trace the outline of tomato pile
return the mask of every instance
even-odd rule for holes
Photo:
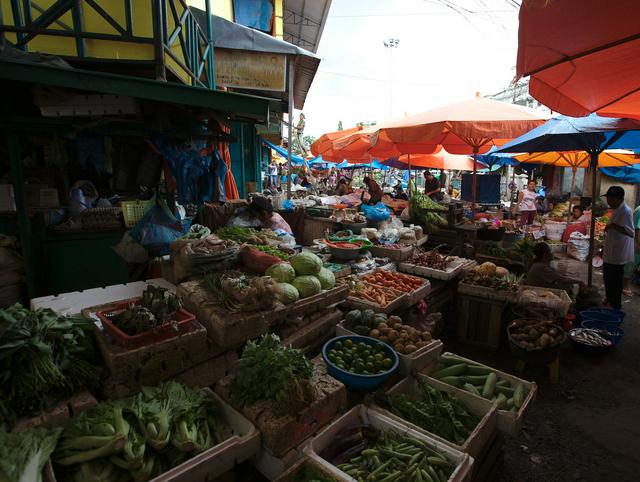
[[[357,374],[372,375],[382,373],[388,370],[392,367],[393,363],[392,359],[384,352],[384,348],[381,343],[371,344],[363,342],[356,342],[349,338],[342,341],[337,341],[327,353],[327,358],[338,367],[346,371]]]
[[[423,286],[425,282],[425,280],[421,278],[397,272],[391,272],[380,270],[374,272],[363,276],[362,280],[375,285],[382,286],[395,289],[402,292],[410,293]]]

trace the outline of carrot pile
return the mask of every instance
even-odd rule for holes
[[[399,291],[409,293],[419,288],[424,285],[425,280],[421,278],[397,272],[391,272],[378,270],[373,273],[362,276],[362,280],[374,285],[392,288]]]
[[[381,306],[385,306],[398,297],[398,293],[388,288],[380,286],[376,286],[366,283],[360,283],[357,288],[351,291],[350,296],[358,298],[377,304]]]

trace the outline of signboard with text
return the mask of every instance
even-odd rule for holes
[[[216,85],[220,86],[259,90],[263,90],[284,92],[286,88],[286,56],[278,54],[222,49],[215,49],[215,75]]]

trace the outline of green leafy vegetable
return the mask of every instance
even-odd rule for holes
[[[55,448],[61,429],[30,428],[23,431],[12,433],[8,433],[0,426],[0,480],[10,482],[21,482],[25,481],[38,482],[42,480],[42,470]]]
[[[274,401],[286,411],[293,411],[311,402],[314,398],[313,386],[309,383],[313,372],[312,366],[300,349],[281,346],[279,336],[272,334],[266,334],[257,342],[249,341],[245,347],[241,357],[237,363],[237,370],[232,380],[231,387],[232,401],[238,406],[249,405],[261,400],[267,400]]]
[[[67,397],[75,391],[84,387],[96,388],[100,385],[102,372],[98,365],[99,356],[93,338],[93,324],[90,320],[74,319],[59,315],[48,309],[28,310],[17,304],[0,311],[0,384],[2,388],[0,395],[0,423],[6,422],[11,423],[19,416],[33,414],[46,409],[54,403]]]

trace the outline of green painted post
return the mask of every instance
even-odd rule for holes
[[[24,184],[22,172],[22,165],[20,157],[20,150],[18,136],[14,133],[6,133],[7,144],[10,161],[10,166],[11,180],[14,188],[14,192],[21,248],[24,260],[28,297],[31,298],[35,296],[35,278],[34,259],[31,241],[30,224],[24,197]]]
[[[214,49],[213,34],[212,17],[210,4],[211,0],[206,0],[205,3],[207,22],[207,39],[209,48],[207,54],[207,62],[208,66],[207,67],[209,82],[209,89],[216,89],[215,75],[214,58]]]

